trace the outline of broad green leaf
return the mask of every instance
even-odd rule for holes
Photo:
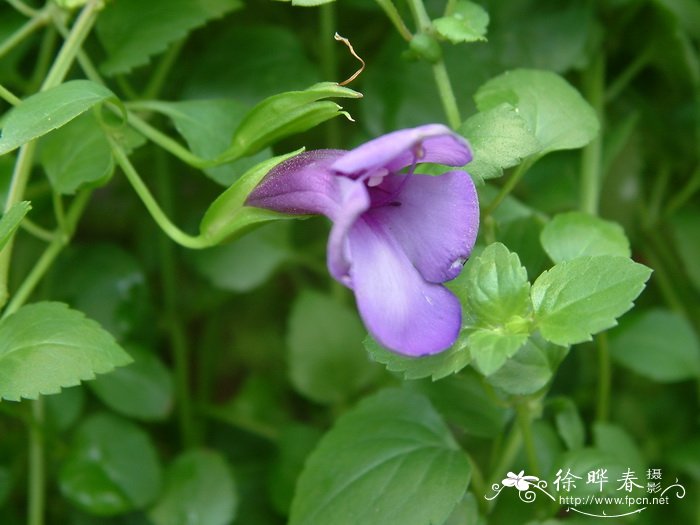
[[[275,220],[293,218],[290,216],[259,208],[245,206],[245,202],[249,194],[270,170],[280,163],[300,153],[302,149],[288,154],[278,156],[260,163],[250,169],[216,199],[208,208],[200,224],[201,235],[209,241],[210,245],[214,245],[233,235],[240,234],[255,224]]]
[[[642,470],[645,466],[645,462],[641,452],[634,440],[627,431],[617,424],[599,421],[593,424],[593,440],[597,448],[615,458],[624,465],[624,469],[630,468],[635,471],[641,480],[644,476]]]
[[[150,322],[151,306],[144,271],[139,262],[128,252],[116,245],[95,243],[91,245],[80,246],[68,252],[67,257],[58,263],[55,272],[54,296],[70,304],[98,322],[119,341],[129,338]]]
[[[4,248],[8,241],[10,240],[21,223],[26,214],[31,210],[31,203],[27,201],[16,202],[0,219],[0,252]]]
[[[495,178],[503,175],[503,170],[521,163],[526,158],[539,152],[541,147],[531,128],[515,107],[506,103],[476,114],[466,120],[458,131],[469,140],[473,149],[474,159],[469,163],[468,168],[470,174],[485,179]]]
[[[0,142],[0,155],[7,153],[28,142],[64,125],[99,103],[112,99],[116,99],[115,95],[107,88],[88,80],[72,80],[51,89],[38,93],[27,98],[9,111],[4,120]]]
[[[526,121],[528,129],[532,130],[540,145],[542,154],[552,151],[578,148],[584,146],[598,134],[599,126],[594,110],[568,82],[558,75],[548,71],[520,69],[506,72],[482,85],[474,96],[479,111],[486,111],[506,103],[514,107],[517,113]]]
[[[42,302],[24,306],[0,322],[0,398],[18,401],[21,397],[35,399],[41,394],[55,394],[65,387],[74,386],[85,380],[94,379],[95,375],[112,371],[116,367],[129,364],[131,359],[109,334],[94,321],[86,318],[81,312],[69,309],[64,303]]]
[[[535,393],[549,383],[562,360],[566,355],[567,349],[553,344],[543,340],[539,334],[535,332],[526,343],[493,374],[488,377],[489,383],[509,394],[516,395],[526,395]]]
[[[63,389],[59,394],[48,396],[45,400],[45,414],[47,425],[53,430],[57,430],[62,432],[68,429],[78,421],[84,410],[86,397],[84,388],[79,386]],[[111,373],[114,373],[122,369],[120,368]]]
[[[273,461],[268,485],[270,498],[277,511],[283,515],[288,515],[291,505],[297,480],[303,468],[305,460],[315,447],[321,436],[321,431],[314,427],[297,424],[284,428],[276,442],[278,449]]]
[[[505,332],[499,329],[477,328],[468,336],[467,345],[473,358],[473,362],[481,373],[486,376],[489,376],[500,369],[504,365],[508,358],[512,357],[526,342],[528,338],[528,333],[511,333]]]
[[[163,493],[149,514],[155,525],[227,525],[232,522],[235,516],[237,504],[237,497],[233,478],[226,460],[218,452],[199,449],[195,449],[184,453],[178,457],[168,469],[165,476],[165,485]]]
[[[671,219],[671,225],[676,247],[681,258],[682,262],[690,281],[699,292],[700,290],[700,260],[700,237],[697,235],[700,230],[700,211],[691,208],[680,212],[674,215]]]
[[[438,381],[430,381],[426,380],[409,382],[408,386],[416,389],[428,397],[432,404],[451,426],[458,427],[468,435],[486,438],[498,435],[503,429],[510,417],[510,410],[505,408],[505,403],[484,385],[482,377],[475,371],[467,369],[458,374],[453,375]]]
[[[502,243],[493,243],[485,248],[478,256],[469,258],[462,273],[456,281],[453,290],[462,301],[468,313],[477,327],[492,328],[505,328],[508,333],[527,333],[527,317],[532,313],[529,296],[530,286],[525,268],[521,265],[517,254],[510,252]]]
[[[485,9],[477,4],[467,0],[458,0],[454,5],[453,11],[450,15],[433,20],[433,26],[436,32],[453,43],[483,41],[487,40],[485,36],[489,22],[489,16]]]
[[[669,310],[654,309],[635,316],[624,323],[610,335],[610,353],[616,361],[626,367],[650,379],[661,382],[671,382],[700,377],[700,344],[691,324],[683,317]]]
[[[616,319],[632,307],[632,301],[641,293],[651,273],[650,269],[625,257],[607,255],[582,257],[560,263],[538,277],[532,287],[531,294],[538,328],[545,339],[560,345],[570,345],[590,340],[592,335],[616,325]]]
[[[230,160],[253,154],[283,138],[309,129],[331,118],[342,115],[349,117],[338,104],[322,99],[333,98],[361,98],[362,94],[331,82],[318,83],[305,90],[282,93],[267,98],[251,109],[236,130],[229,147],[218,159],[219,162]]]
[[[585,430],[584,425],[576,405],[570,398],[561,397],[549,400],[549,402],[554,413],[554,418],[557,430],[559,434],[569,450],[579,449],[583,447],[585,442]]]
[[[459,338],[452,347],[440,353],[428,356],[418,357],[410,357],[402,355],[384,348],[369,335],[364,341],[364,345],[373,360],[386,365],[387,370],[401,373],[405,379],[418,379],[430,377],[434,380],[438,380],[462,370],[472,359],[466,341],[466,335],[460,334]]]
[[[84,421],[76,434],[67,458],[64,462],[59,477],[59,484],[64,495],[75,504],[93,514],[107,516],[143,508],[153,502],[159,492],[161,484],[161,469],[155,448],[146,432],[126,420],[108,414],[97,414]]]
[[[562,262],[584,256],[611,255],[630,257],[631,253],[628,239],[620,225],[582,212],[570,212],[555,216],[544,228],[541,235],[541,243],[550,258],[556,263]]]
[[[212,248],[193,252],[191,258],[197,271],[215,286],[222,289],[237,292],[247,292],[259,286],[272,276],[281,264],[291,256],[291,252],[287,247],[287,235],[288,231],[286,223],[274,223],[247,234],[234,242],[222,244]]]
[[[120,0],[116,2],[110,2],[100,16],[96,28],[97,34],[108,55],[102,66],[102,70],[109,75],[128,72],[135,67],[147,64],[152,55],[165,51],[168,45],[186,36],[190,31],[243,5],[239,0],[151,0],[144,2],[137,0]]]
[[[138,104],[142,108],[160,112],[171,118],[178,132],[183,136],[193,153],[204,159],[213,160],[228,148],[234,133],[248,110],[248,106],[231,99],[211,99],[209,100],[190,100],[178,102],[169,102],[155,101]],[[218,166],[204,168],[204,172],[215,181],[228,187],[245,171],[254,165],[270,157],[271,153],[268,148],[251,157]]]
[[[90,113],[85,113],[67,124],[43,137],[40,144],[40,161],[53,188],[58,192],[64,194],[73,194],[76,190],[85,185],[102,185],[108,181],[114,170],[114,164],[109,143],[94,115]]]
[[[289,320],[287,337],[289,372],[291,383],[298,392],[316,402],[327,404],[337,404],[347,401],[360,392],[376,379],[379,369],[362,350],[362,341],[366,332],[361,322],[353,310],[327,296],[309,291],[303,291],[292,306]]]
[[[116,370],[110,374],[98,377],[95,381],[88,383],[91,389],[101,401],[116,412],[129,417],[146,420],[163,420],[168,416],[172,409],[174,401],[173,380],[169,371],[161,361],[151,352],[132,345],[127,348],[134,361],[130,366]]]
[[[669,11],[677,20],[680,25],[691,35],[696,39],[700,39],[700,5],[693,0],[654,0],[654,3]]]
[[[470,465],[443,421],[424,396],[407,390],[389,389],[367,398],[337,421],[308,459],[299,480],[291,512],[290,525],[355,525],[359,523],[373,523],[385,525],[421,525],[444,522],[465,493],[470,479]]]
[[[13,479],[12,474],[10,470],[4,466],[0,466],[0,506],[4,506],[7,499],[11,491],[13,483]]]

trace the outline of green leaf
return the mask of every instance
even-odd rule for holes
[[[541,243],[550,258],[556,263],[562,262],[584,256],[611,255],[630,257],[631,253],[628,240],[621,226],[616,223],[604,220],[583,212],[570,212],[555,216],[544,228],[541,235]]]
[[[168,469],[166,473],[164,492],[148,515],[156,525],[227,525],[234,519],[238,503],[233,478],[225,459],[218,452],[206,450],[191,450],[179,456]]]
[[[632,301],[641,293],[651,273],[650,269],[625,257],[607,255],[582,257],[569,261],[562,262],[540,275],[533,285],[531,292],[538,327],[544,338],[557,344],[566,345],[580,343],[591,339],[591,335],[616,325],[616,319],[632,307]]]
[[[248,110],[248,106],[231,99],[214,99],[212,100],[192,100],[177,102],[154,101],[140,104],[139,107],[159,112],[171,118],[178,132],[183,136],[193,153],[202,158],[210,160],[215,159],[229,147],[233,134]],[[271,153],[268,148],[252,157],[217,166],[204,168],[204,172],[218,183],[228,187],[245,171],[254,165],[270,157]]]
[[[69,309],[64,303],[43,302],[24,306],[0,322],[0,398],[16,401],[23,397],[35,399],[41,394],[56,394],[62,388],[76,385],[85,380],[94,379],[95,375],[112,371],[116,367],[130,363],[131,359],[106,331],[95,322],[84,317],[81,312]]]
[[[379,370],[368,358],[361,345],[366,332],[361,322],[353,310],[324,295],[309,291],[304,291],[299,295],[291,310],[287,335],[289,374],[291,382],[295,389],[304,396],[319,403],[336,404],[348,401],[374,381]]]
[[[24,218],[31,208],[31,204],[28,200],[15,203],[0,219],[0,251],[2,251],[7,243],[12,237]]]
[[[151,0],[144,2],[137,0],[120,0],[116,2],[110,2],[99,17],[96,28],[97,34],[109,57],[102,63],[102,70],[109,75],[128,72],[135,67],[147,64],[152,55],[165,51],[168,45],[186,36],[190,31],[243,5],[239,0]]]
[[[115,95],[107,88],[88,80],[72,80],[46,91],[40,92],[25,99],[21,103],[10,110],[5,118],[0,139],[0,155],[7,153],[28,142],[64,125],[94,106],[110,99],[116,99]]]
[[[473,357],[474,363],[481,373],[487,377],[499,370],[506,362],[511,357],[525,344],[528,338],[528,333],[505,333],[499,329],[476,328],[469,336],[467,340],[467,344]]]
[[[367,398],[339,419],[309,458],[299,480],[290,518],[290,525],[354,525],[360,523],[373,523],[385,525],[421,525],[444,522],[465,493],[470,477],[470,465],[443,421],[424,396],[407,390],[389,389]]]
[[[671,224],[673,236],[675,240],[675,244],[686,272],[691,282],[698,291],[700,291],[700,263],[700,239],[697,232],[700,231],[700,211],[693,209],[687,209],[675,214],[671,219]]]
[[[147,433],[126,420],[108,414],[97,414],[84,421],[78,430],[68,456],[63,464],[59,477],[59,484],[64,495],[75,504],[91,513],[103,516],[114,515],[146,507],[155,499],[161,487],[161,470],[155,449]]]
[[[339,105],[322,99],[331,98],[361,98],[362,94],[331,82],[317,83],[304,91],[293,91],[274,95],[262,101],[250,110],[237,129],[229,147],[218,159],[219,162],[230,160],[253,154],[285,137],[305,131],[331,118],[342,115],[348,116]]]
[[[465,121],[459,129],[459,133],[466,137],[472,146],[474,157],[468,166],[469,174],[485,179],[501,177],[504,169],[520,164],[524,159],[539,152],[542,148],[533,131],[525,120],[514,106],[505,103],[474,115]]]
[[[465,0],[459,0],[454,5],[453,11],[450,15],[433,20],[433,26],[437,33],[455,44],[462,42],[466,42],[485,41],[487,29],[489,22],[489,16],[485,9],[478,4]]]
[[[298,150],[289,154],[278,156],[262,162],[250,169],[216,199],[208,208],[200,224],[201,235],[209,241],[210,245],[214,245],[233,235],[239,235],[252,226],[256,224],[273,220],[289,219],[294,217],[263,209],[246,206],[244,204],[249,194],[270,170],[280,163],[298,154],[304,150]]]
[[[632,317],[618,329],[610,334],[610,351],[613,358],[622,365],[650,379],[661,382],[682,381],[700,376],[700,344],[691,324],[683,317],[669,310],[654,309]]]
[[[173,382],[170,372],[160,360],[151,352],[135,346],[128,346],[129,353],[135,361],[129,366],[116,370],[110,374],[100,377],[88,384],[98,398],[109,407],[120,414],[138,419],[149,420],[164,420],[172,410],[174,400],[173,387]]]
[[[246,292],[252,290],[267,281],[283,262],[291,256],[290,250],[286,247],[288,234],[287,223],[274,223],[252,232],[233,242],[220,245],[213,248],[193,252],[191,258],[197,271],[215,286],[222,289],[237,292]]]
[[[79,386],[63,389],[59,394],[48,396],[45,400],[45,415],[47,424],[52,430],[65,431],[75,424],[82,415],[85,405],[85,389]],[[114,372],[121,370],[122,369],[118,369]]]
[[[114,164],[109,143],[94,115],[86,113],[42,138],[40,149],[40,161],[53,188],[58,192],[64,194],[73,194],[76,190],[85,185],[95,186],[105,184],[111,176],[114,170]]]
[[[493,374],[488,377],[488,382],[494,386],[511,395],[527,395],[535,393],[549,383],[562,360],[567,355],[567,349],[547,342],[536,332],[530,337],[526,343]]]
[[[374,361],[384,364],[389,371],[401,373],[405,379],[417,379],[430,377],[434,380],[442,379],[461,370],[469,364],[471,357],[466,342],[466,338],[462,334],[452,347],[440,353],[428,356],[418,357],[408,357],[386,349],[368,335],[364,342],[364,346]]]
[[[452,288],[465,306],[469,316],[473,319],[476,326],[480,328],[504,328],[509,333],[527,333],[526,318],[530,315],[531,309],[529,296],[530,286],[525,268],[521,265],[518,255],[510,252],[502,243],[493,243],[485,248],[478,256],[469,258],[463,271]]]
[[[569,450],[575,450],[583,447],[585,442],[585,428],[577,407],[575,403],[569,398],[562,397],[549,400],[554,412],[555,423],[559,434]]]
[[[10,470],[4,466],[0,466],[0,506],[4,506],[7,500],[12,488],[13,482],[12,474]]]
[[[637,473],[640,478],[643,476],[642,471],[645,465],[645,461],[639,448],[632,437],[623,428],[616,424],[598,421],[593,426],[593,440],[597,448],[615,458],[624,466],[624,469],[630,468]]]
[[[479,111],[485,111],[495,108],[505,103],[510,104],[526,122],[529,129],[533,131],[542,149],[541,154],[553,151],[580,148],[590,142],[598,134],[599,124],[593,109],[569,83],[557,74],[547,71],[520,69],[506,72],[490,80],[480,87],[474,97]]]

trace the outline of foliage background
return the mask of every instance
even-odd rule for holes
[[[369,360],[362,343],[365,334],[348,292],[328,278],[324,263],[328,223],[321,219],[272,223],[234,242],[195,252],[176,246],[160,231],[130,186],[107,154],[85,162],[94,191],[72,238],[32,295],[33,300],[62,301],[100,323],[135,360],[134,364],[45,398],[40,411],[28,401],[0,403],[0,524],[25,523],[32,480],[46,480],[46,523],[236,523],[256,525],[286,523],[304,460],[339,417],[385,386],[398,386],[410,392],[408,414],[427,399],[449,425],[451,439],[470,455],[472,484],[446,523],[587,523],[544,501],[528,506],[505,492],[491,505],[482,500],[491,482],[534,465],[548,481],[567,462],[585,470],[616,460],[639,471],[660,467],[669,480],[677,477],[688,490],[685,498],[627,519],[630,523],[693,522],[700,520],[700,440],[698,434],[700,295],[700,157],[700,6],[693,0],[517,0],[480,3],[490,16],[486,42],[440,44],[462,118],[478,113],[473,97],[482,83],[507,70],[532,67],[562,74],[591,103],[602,124],[601,136],[582,150],[556,151],[534,164],[483,225],[480,247],[498,240],[518,255],[532,281],[552,264],[539,238],[544,227],[557,214],[581,208],[623,225],[634,259],[655,270],[635,309],[620,320],[620,326],[553,358],[542,374],[546,387],[523,395],[512,394],[534,377],[519,371],[504,392],[471,366],[448,378],[408,380]],[[109,1],[83,46],[109,87],[135,113],[205,158],[224,148],[243,113],[268,96],[348,77],[358,64],[332,37],[334,30],[349,38],[368,66],[351,87],[365,96],[340,102],[356,122],[339,118],[275,142],[254,157],[203,171],[180,161],[134,131],[124,139],[136,168],[172,220],[192,233],[212,201],[255,161],[301,148],[350,147],[394,129],[447,120],[429,61],[416,59],[377,3],[367,0],[342,0],[316,7],[298,7],[282,1]],[[61,41],[57,29],[74,21],[75,10],[25,3],[48,14],[16,45],[0,48],[0,85],[22,99],[37,91]],[[81,184],[66,180],[63,168],[50,165],[60,152],[91,137],[89,123],[69,137],[43,137],[25,197],[32,202],[31,222],[53,229],[55,210]],[[16,292],[47,246],[28,227],[16,235],[9,288]],[[19,33],[29,19],[9,2],[0,4],[0,43]],[[517,167],[481,186],[482,207],[513,177]],[[138,102],[220,99],[212,106],[172,106],[169,113]],[[600,188],[585,187],[586,156],[600,154]],[[6,196],[17,154],[0,155],[0,183]],[[26,468],[37,448],[43,451],[43,474]],[[430,1],[426,6],[432,19],[442,16],[444,4]],[[398,2],[399,13],[413,29],[409,7]],[[68,78],[86,77],[75,65]],[[339,523],[353,523],[350,509]],[[317,523],[307,515],[294,523]],[[5,96],[0,111],[12,107]]]

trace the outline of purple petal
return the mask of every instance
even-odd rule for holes
[[[439,176],[411,175],[386,205],[372,208],[366,214],[387,230],[398,243],[424,279],[430,282],[439,283],[455,278],[461,271],[463,262],[470,254],[476,239],[479,223],[479,207],[477,194],[470,176],[462,171],[452,171]],[[371,189],[373,204],[385,196],[381,192],[392,185],[397,177],[387,177],[387,183]]]
[[[382,168],[386,168],[390,171],[397,171],[414,163],[427,162],[437,163],[455,166],[462,166],[469,162],[472,157],[467,141],[442,124],[431,124],[423,126],[393,132],[368,142],[345,154],[332,164],[331,169],[350,176],[356,176],[366,173],[374,172]]]
[[[268,209],[284,213],[297,214],[322,214],[330,217],[337,209],[339,197],[336,179],[336,175],[329,171],[328,167],[347,152],[340,150],[316,150],[302,153],[285,161],[272,169],[249,195],[245,205]]]
[[[378,224],[365,214],[355,222],[348,235],[348,245],[351,261],[350,274],[359,310],[365,325],[378,342],[396,352],[411,356],[434,354],[450,347],[456,339],[461,326],[461,308],[458,299],[442,286],[424,281],[393,237]]]

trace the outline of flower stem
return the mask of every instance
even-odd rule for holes
[[[28,525],[43,525],[44,519],[46,475],[45,468],[44,430],[43,426],[44,418],[44,410],[43,399],[41,396],[31,403],[33,420],[29,426],[29,458],[28,467],[29,471],[28,486]]]
[[[522,399],[515,403],[517,422],[523,438],[523,442],[530,469],[534,475],[539,477],[539,467],[534,438],[532,431],[532,416],[527,399]]]
[[[184,38],[171,45],[166,53],[160,61],[150,78],[141,98],[148,99],[157,98],[163,87],[170,71],[175,63],[187,39]]]
[[[126,177],[152,217],[164,233],[174,241],[179,244],[185,247],[195,249],[201,249],[209,246],[208,242],[200,237],[187,234],[174,225],[163,211],[143,181],[138,174],[121,147],[114,141],[110,139],[112,152],[117,163],[120,166]]]
[[[390,0],[376,0],[377,4],[381,7],[400,35],[404,40],[409,41],[414,37],[411,32],[405,24],[393,2]]]
[[[694,171],[687,183],[683,187],[670,201],[667,206],[665,211],[666,215],[671,215],[686,204],[700,188],[700,165]]]
[[[500,456],[500,460],[496,465],[492,471],[489,485],[491,486],[498,483],[505,475],[511,467],[513,462],[521,447],[523,439],[522,433],[519,425],[513,424],[505,444],[501,450]],[[496,499],[489,501],[488,508],[490,509],[495,505]]]
[[[18,105],[22,100],[19,98],[2,85],[0,85],[0,97],[6,101],[10,104],[14,106]]]
[[[46,24],[47,18],[45,11],[42,10],[36,14],[17,30],[0,44],[0,58],[3,56],[42,26]]]
[[[586,71],[584,75],[584,94],[594,109],[600,124],[599,134],[583,149],[581,164],[581,185],[580,210],[596,216],[598,211],[602,174],[602,138],[605,85],[605,62],[603,54],[599,52],[592,64]]]
[[[28,17],[32,17],[37,14],[37,10],[27,5],[20,0],[6,0],[9,4],[22,14]]]
[[[491,216],[501,203],[513,190],[517,184],[522,178],[524,175],[534,163],[537,159],[527,159],[517,166],[514,172],[511,176],[501,188],[500,192],[486,208],[482,215],[485,218]]]
[[[456,99],[448,73],[443,60],[442,59],[433,65],[433,72],[435,80],[447,119],[448,123],[452,129],[456,130],[461,126],[462,122],[460,111]]]
[[[612,380],[612,371],[610,354],[607,342],[607,334],[601,333],[596,338],[596,347],[598,354],[598,395],[596,409],[596,420],[600,422],[606,422],[609,416],[610,395]]]

